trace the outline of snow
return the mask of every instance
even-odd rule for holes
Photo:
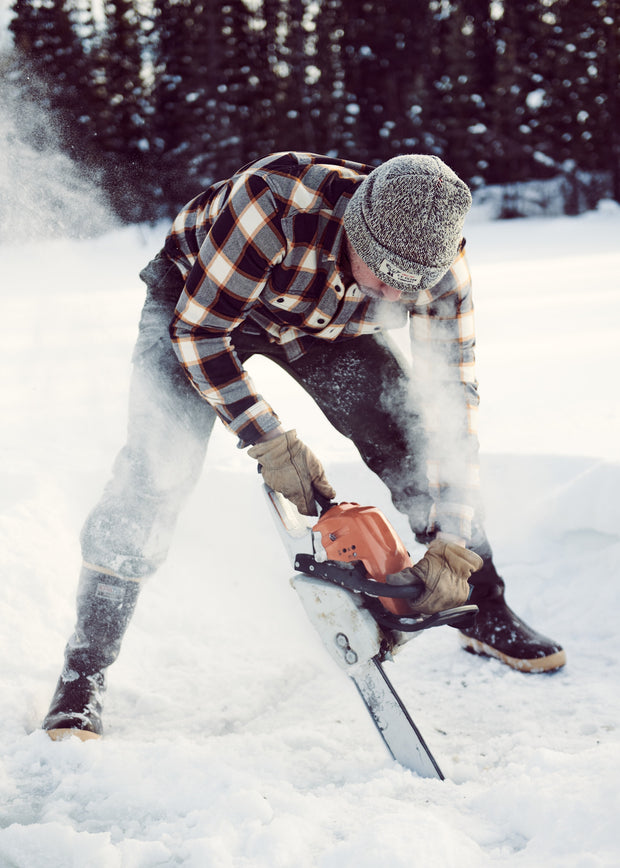
[[[569,665],[555,675],[529,676],[463,652],[449,626],[417,637],[386,667],[445,773],[446,782],[421,779],[389,759],[352,686],[322,649],[288,582],[291,571],[262,500],[254,465],[221,427],[214,434],[204,472],[181,519],[168,563],[146,585],[118,662],[110,669],[103,741],[52,743],[39,728],[60,670],[63,647],[73,625],[79,529],[123,440],[130,359],[143,292],[137,273],[161,244],[166,227],[116,229],[92,240],[46,239],[45,230],[5,242],[2,251],[0,490],[1,563],[0,865],[22,868],[156,868],[323,868],[536,866],[586,868],[619,865],[620,714],[618,621],[620,546],[620,438],[618,387],[620,328],[620,208],[610,203],[582,217],[494,223],[475,213],[466,228],[476,295],[484,489],[488,528],[512,606],[534,625],[566,645]],[[363,467],[349,443],[336,434],[296,385],[259,360],[251,372],[282,417],[320,455],[341,499],[379,505],[415,549],[382,484]]]

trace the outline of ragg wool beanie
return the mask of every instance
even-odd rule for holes
[[[391,159],[371,172],[361,183],[348,203],[344,216],[345,232],[356,253],[382,282],[410,295],[435,285],[448,270],[456,258],[462,238],[463,223],[472,201],[468,186],[438,157],[429,155],[403,155]]]

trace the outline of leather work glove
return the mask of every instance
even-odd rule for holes
[[[412,584],[420,580],[424,583],[426,589],[419,598],[410,602],[411,608],[417,613],[429,615],[450,608],[462,605],[467,601],[470,589],[468,582],[469,577],[483,565],[482,558],[457,543],[436,539],[430,544],[424,557],[413,566],[386,577],[386,583],[398,585]]]
[[[327,480],[321,463],[308,447],[298,439],[294,429],[270,440],[255,445],[248,450],[248,454],[260,463],[264,480],[273,490],[281,493],[295,505],[301,514],[316,515],[316,509],[314,489],[330,500],[335,497],[336,492]]]

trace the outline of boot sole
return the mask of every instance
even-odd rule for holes
[[[74,736],[83,741],[92,740],[102,738],[99,734],[86,730],[67,728],[59,728],[55,729],[45,730],[50,738],[55,741],[59,741],[67,739]]]
[[[467,636],[459,632],[459,640],[463,648],[467,651],[478,655],[496,658],[510,667],[523,672],[537,673],[554,671],[563,667],[566,663],[566,652],[562,649],[552,654],[542,657],[527,659],[514,658],[481,641]]]

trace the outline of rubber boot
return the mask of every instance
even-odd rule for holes
[[[135,608],[140,588],[139,582],[125,580],[83,568],[80,577],[77,601],[77,620],[74,632],[66,645],[64,667],[42,727],[55,740],[74,735],[84,740],[100,737],[103,731],[101,718],[103,698],[106,684],[105,671],[117,658],[123,637]]]
[[[472,626],[464,628],[460,633],[461,644],[468,652],[496,658],[514,669],[526,672],[550,672],[560,668],[566,664],[566,653],[559,644],[531,628],[507,606],[504,595],[504,582],[498,574],[491,558],[486,558],[481,569],[470,577],[470,583],[473,588],[469,602],[478,605],[479,611]]]

